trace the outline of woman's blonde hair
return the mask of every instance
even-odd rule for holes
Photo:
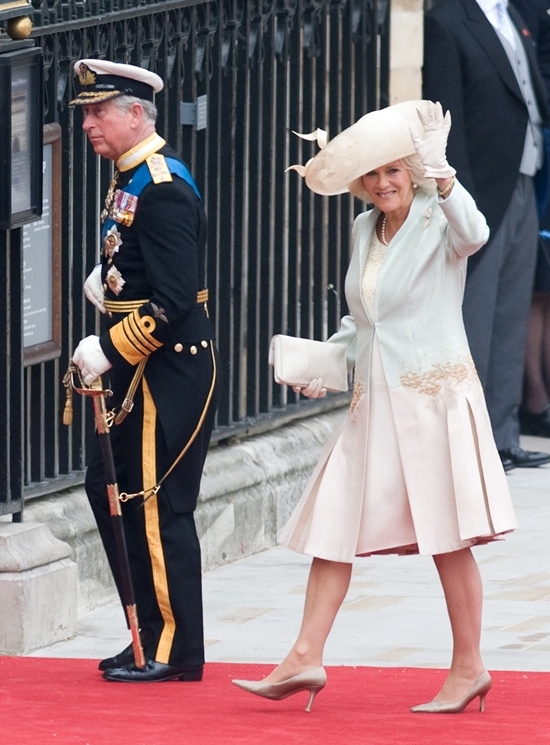
[[[436,183],[434,178],[424,176],[424,167],[418,155],[415,154],[398,159],[396,162],[400,162],[411,174],[413,182],[419,189],[427,193],[432,194],[436,192]],[[357,198],[365,202],[370,202],[369,198],[365,190],[362,177],[360,177],[352,182],[347,189]]]
[[[414,153],[414,155],[403,157],[401,161],[406,169],[410,171],[414,182],[419,189],[428,193],[435,193],[436,189],[436,183],[434,178],[424,176],[424,167],[418,155]]]

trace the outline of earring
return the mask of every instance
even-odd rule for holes
[[[418,184],[417,184],[413,182],[412,187],[413,185],[413,189],[417,189],[418,188]]]

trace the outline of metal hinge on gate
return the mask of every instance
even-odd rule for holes
[[[180,123],[183,125],[188,125],[192,126],[197,130],[201,130],[207,128],[207,95],[202,95],[197,98],[195,102],[188,103],[186,102],[180,102]]]

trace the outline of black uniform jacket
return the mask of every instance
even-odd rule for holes
[[[157,456],[157,480],[166,471],[194,436],[195,445],[165,484],[173,507],[178,511],[194,509],[216,402],[216,362],[213,341],[214,332],[203,298],[198,293],[205,288],[206,217],[201,201],[187,182],[175,175],[170,180],[147,184],[131,205],[129,223],[116,222],[103,244],[102,273],[107,309],[113,301],[121,305],[122,312],[112,311],[105,318],[105,327],[100,336],[101,347],[113,366],[109,374],[113,395],[110,404],[118,412],[141,360],[146,360],[143,377],[135,396],[135,407],[120,426],[126,454],[128,488],[139,487],[141,451],[151,445],[143,444],[143,396],[152,398],[160,428],[154,437],[160,445]],[[124,190],[139,166],[118,176],[117,189]],[[181,160],[171,148],[165,146],[158,152],[163,156]],[[201,422],[208,424],[201,441]]]
[[[475,0],[444,0],[425,15],[423,94],[425,98],[441,102],[443,109],[451,111],[452,123],[446,155],[461,182],[475,198],[478,207],[485,216],[493,234],[496,230],[509,204],[518,177],[528,123],[527,108],[507,55],[494,29]],[[548,109],[544,85],[537,67],[531,35],[513,7],[509,7],[509,13],[527,52],[533,84],[544,125],[548,119]]]

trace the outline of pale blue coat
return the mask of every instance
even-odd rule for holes
[[[416,194],[405,223],[391,241],[380,269],[375,297],[375,324],[367,311],[361,295],[361,280],[379,211],[375,209],[357,216],[352,233],[353,251],[345,283],[346,297],[350,313],[342,319],[340,329],[328,341],[346,345],[349,370],[354,372],[354,394],[347,419],[330,440],[282,537],[289,548],[336,561],[351,561],[355,552],[354,533],[357,529],[365,481],[365,453],[371,434],[369,430],[369,386],[373,339],[376,334],[390,398],[408,496],[420,553],[445,553],[514,529],[516,524],[506,478],[495,445],[483,393],[468,346],[461,308],[468,256],[480,249],[488,239],[489,228],[468,192],[457,182],[446,201],[422,191]],[[339,468],[325,468],[336,445]]]

